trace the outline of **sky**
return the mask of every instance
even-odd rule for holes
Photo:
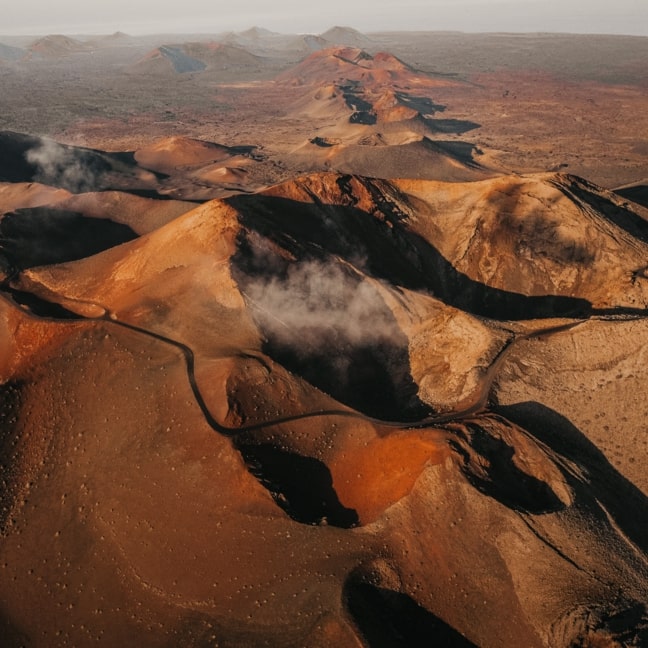
[[[335,25],[349,26],[365,32],[392,30],[453,30],[473,32],[488,31],[598,33],[648,35],[648,0],[366,0],[359,2],[338,0],[187,0],[9,0],[0,12],[0,34],[15,35],[62,33],[69,34],[105,34],[121,31],[133,34],[169,32],[184,33],[218,33],[257,26],[285,33],[320,33]]]

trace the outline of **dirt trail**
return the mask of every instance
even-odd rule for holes
[[[104,306],[95,302],[65,297],[66,301],[75,302],[103,311],[102,315],[94,317],[78,315],[77,320],[100,321],[135,332],[174,347],[182,353],[187,369],[187,376],[193,395],[207,422],[215,431],[226,436],[233,436],[240,433],[253,432],[277,425],[318,417],[341,417],[352,418],[368,422],[381,427],[413,430],[437,426],[467,418],[485,410],[488,404],[491,388],[500,368],[510,353],[519,342],[555,335],[573,328],[589,320],[583,319],[543,328],[515,336],[506,343],[484,374],[481,386],[473,402],[460,410],[444,414],[428,416],[418,421],[396,421],[382,420],[352,409],[316,410],[288,416],[276,418],[238,427],[228,427],[217,421],[207,405],[195,376],[195,355],[191,347],[179,341],[142,327],[121,321]],[[36,315],[15,301],[5,293],[0,293],[3,299],[33,319],[56,322],[65,321],[59,318]],[[256,354],[247,352],[247,356],[260,357]]]

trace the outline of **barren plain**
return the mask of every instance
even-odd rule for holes
[[[261,30],[211,35],[0,38],[0,635],[3,646],[383,647],[440,646],[492,648],[638,648],[648,645],[648,367],[648,38],[608,36],[360,32],[339,26],[319,35],[286,35]]]

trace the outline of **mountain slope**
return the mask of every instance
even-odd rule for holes
[[[415,645],[418,640],[462,646],[642,645],[648,628],[648,543],[642,523],[648,509],[647,495],[630,482],[624,460],[614,466],[591,447],[587,416],[600,419],[607,406],[588,402],[621,372],[639,394],[648,382],[640,351],[648,340],[642,267],[648,251],[645,215],[611,194],[570,175],[508,176],[468,183],[378,179],[331,173],[306,175],[256,192],[210,201],[134,239],[74,261],[22,270],[5,279],[0,307],[0,442],[11,469],[3,482],[0,557],[8,578],[0,580],[5,632],[15,644],[51,633],[54,618],[70,644],[100,637],[113,643],[315,646]],[[180,149],[210,156],[223,151],[203,143],[180,142]],[[632,395],[617,390],[618,410],[637,407]],[[584,430],[571,429],[560,419],[570,407]],[[151,160],[166,164],[164,149],[151,148]]]

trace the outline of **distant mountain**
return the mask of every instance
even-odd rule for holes
[[[283,34],[256,27],[244,31],[229,33],[219,39],[221,43],[243,48],[254,54],[264,56],[305,56],[309,53],[335,46],[341,46],[363,48],[372,44],[372,40],[368,37],[354,29],[346,27],[334,27],[321,34]]]
[[[118,41],[126,40],[130,40],[133,38],[130,35],[120,31],[117,31],[107,36],[106,35],[105,40],[111,40],[115,41],[120,40]]]
[[[435,113],[443,111],[445,107],[434,102],[431,94],[438,87],[456,86],[459,82],[420,73],[390,53],[380,52],[372,55],[362,48],[339,46],[313,52],[294,67],[277,76],[277,82],[297,86],[305,86],[303,101],[295,103],[295,112],[335,116],[338,129],[344,127],[344,121],[350,124],[365,126],[373,126],[383,123],[399,123],[410,122],[408,140],[413,134],[448,133],[460,134],[479,126],[475,123],[459,120],[440,120],[435,117]]]
[[[324,49],[330,46],[330,42],[320,36],[312,35],[306,35],[303,37],[303,41],[307,48],[312,51],[316,51]]]
[[[148,144],[133,152],[105,152],[88,148],[60,144],[52,140],[9,131],[0,131],[0,183],[40,184],[32,189],[28,188],[7,195],[6,189],[0,192],[0,214],[4,205],[20,204],[25,207],[45,205],[52,206],[66,197],[58,192],[51,193],[55,189],[62,189],[75,194],[113,190],[147,196],[196,200],[206,200],[240,188],[243,183],[256,187],[256,180],[247,177],[247,173],[258,163],[259,157],[254,146],[226,146],[184,137],[167,137]]]
[[[137,39],[130,35],[120,31],[118,31],[111,34],[93,37],[84,43],[90,48],[103,49],[137,44]]]
[[[259,58],[242,47],[215,42],[192,42],[187,43],[163,45],[151,51],[144,58],[128,68],[130,72],[160,74],[201,72],[208,69],[215,69],[242,68],[250,66],[258,66],[260,62]]]
[[[335,26],[318,36],[326,42],[336,45],[343,45],[351,47],[364,47],[372,42],[370,38],[364,34],[350,27],[339,26]]]
[[[276,32],[263,28],[257,26],[253,26],[253,27],[241,32],[238,32],[238,36],[243,39],[258,40],[270,38],[275,37],[280,37],[283,35]]]
[[[50,58],[51,57],[57,58],[91,49],[87,43],[78,40],[64,35],[49,35],[35,41],[29,46],[28,51],[29,55],[36,57]]]
[[[280,75],[278,79],[282,81],[316,85],[323,83],[361,83],[367,86],[388,86],[396,88],[414,83],[420,88],[438,86],[456,85],[455,81],[421,74],[392,54],[385,52],[371,54],[362,48],[350,46],[335,46],[313,52],[298,64]]]

